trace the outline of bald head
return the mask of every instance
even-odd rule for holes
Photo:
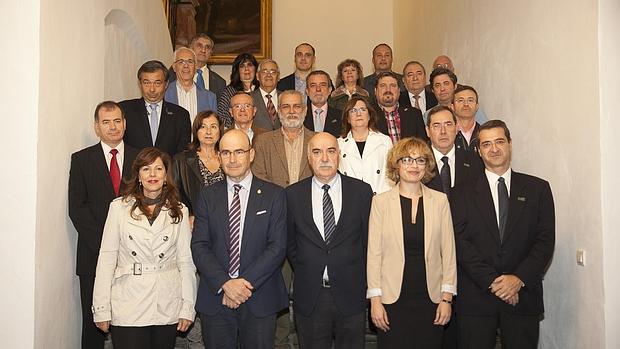
[[[220,140],[219,153],[222,166],[223,169],[228,178],[237,183],[244,179],[250,172],[250,166],[254,158],[254,149],[251,148],[249,139],[246,133],[237,129],[231,129],[224,134]]]
[[[314,135],[310,140],[308,144],[308,160],[315,177],[321,182],[327,184],[336,176],[339,163],[339,148],[337,140],[333,135],[325,132],[321,132]]]
[[[434,60],[433,65],[433,69],[439,68],[439,67],[448,69],[453,72],[454,72],[454,68],[453,64],[451,60],[448,56],[444,55],[440,55]]]

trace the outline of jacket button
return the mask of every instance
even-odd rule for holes
[[[160,253],[159,256],[160,259],[164,257],[164,253]]]
[[[169,237],[168,236],[164,236],[163,239],[163,241],[168,241]]]
[[[133,238],[130,234],[129,236],[129,239],[132,240],[133,240]]]
[[[376,172],[377,174],[381,174],[379,173],[382,171],[378,170]]]
[[[134,251],[131,252],[132,256],[136,256],[138,254]]]
[[[341,155],[344,157],[342,158],[346,158],[346,154]]]

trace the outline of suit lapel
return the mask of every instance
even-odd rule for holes
[[[272,140],[273,144],[273,148],[274,148],[277,156],[280,160],[288,178],[288,164],[286,158],[285,148],[284,141],[285,143],[284,136],[281,130],[277,130],[276,132],[273,132]]]
[[[396,184],[389,192],[389,203],[387,207],[389,213],[388,216],[389,218],[385,225],[394,225],[394,229],[388,229],[384,230],[394,232],[396,241],[398,246],[398,250],[400,254],[404,261],[405,256],[404,253],[404,239],[403,230],[402,211],[400,203],[400,199],[399,188]]]
[[[478,181],[476,183],[474,200],[479,211],[493,238],[499,246],[500,243],[499,234],[499,229],[497,224],[497,220],[495,212],[495,208],[487,177],[483,175],[479,177]]]
[[[302,148],[302,157],[300,161],[300,164],[299,179],[302,179],[305,173],[309,166],[306,155],[307,150],[309,141],[311,137],[315,134],[313,132],[305,128],[304,132],[304,136]]]
[[[187,165],[192,171],[196,177],[202,180],[202,178],[199,167],[198,162],[199,161],[197,157],[193,156],[187,156],[186,159],[186,163]]]
[[[112,183],[106,157],[104,156],[102,148],[100,143],[97,148],[95,146],[93,155],[94,157],[94,164],[96,173],[100,174],[102,179],[103,184],[105,188],[106,193],[108,193],[112,198],[116,197]],[[126,162],[124,162],[124,169]]]
[[[149,115],[147,109],[145,100],[142,98],[136,100],[138,104],[134,106],[138,109],[136,115],[142,115],[139,118],[140,127],[146,139],[150,140],[149,141],[151,145],[153,142],[150,130]]]
[[[507,240],[519,219],[528,198],[527,195],[526,185],[519,174],[512,171],[511,178],[508,216],[503,241]]]
[[[242,238],[241,244],[241,248],[242,254],[248,242],[248,240],[252,238],[250,235],[251,227],[253,227],[255,218],[256,218],[256,213],[261,204],[263,195],[262,192],[262,186],[259,180],[255,177],[253,177],[251,185],[249,191],[248,199],[244,221],[243,233]]]
[[[158,129],[157,136],[156,145],[160,145],[163,141],[163,135],[167,132],[164,130],[174,130],[175,128],[173,117],[173,113],[168,110],[167,102],[163,101],[162,105],[162,109]]]
[[[311,227],[312,227],[311,232],[309,237],[319,246],[326,246],[326,243],[321,235],[319,230],[314,221],[314,215],[312,201],[312,187],[313,183],[312,180],[307,180],[304,185],[303,192],[305,192],[304,198],[308,199],[301,199],[302,207],[302,212],[309,212],[303,215],[307,220],[306,224]]]

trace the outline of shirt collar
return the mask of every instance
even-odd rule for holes
[[[104,153],[106,155],[110,153],[111,149],[117,149],[119,155],[120,153],[121,157],[123,153],[124,155],[124,142],[122,141],[115,147],[113,148],[108,145],[102,141],[100,142]]]
[[[340,183],[340,177],[339,173],[335,173],[337,174],[327,183],[330,187],[330,190],[336,188]],[[322,188],[325,183],[320,182],[315,175],[312,178],[313,185],[321,190],[323,190]]]
[[[226,177],[227,185],[227,190],[230,191],[234,191],[234,190],[233,186],[236,184],[240,184],[241,185],[243,189],[249,190],[251,185],[253,176],[251,170],[246,177],[239,182],[238,183],[233,181],[228,176]]]
[[[163,103],[163,99],[156,103],[153,103],[157,105],[157,109],[160,114],[161,112]],[[149,112],[150,112],[150,105],[152,104],[154,104],[147,101],[143,98],[146,107]]]
[[[454,143],[452,147],[450,150],[447,154],[443,154],[434,147],[432,145],[431,148],[432,150],[436,160],[438,161],[436,162],[440,162],[442,157],[445,156],[447,156],[448,157],[450,161],[454,161],[455,157],[455,148]]]
[[[490,171],[486,169],[485,170],[485,174],[490,185],[493,186],[497,183],[500,176]],[[509,167],[507,171],[505,173],[501,175],[504,179],[506,185],[508,189],[510,188],[511,176],[511,168]]]

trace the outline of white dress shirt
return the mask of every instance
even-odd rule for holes
[[[266,92],[261,88],[259,88],[262,98],[264,102],[265,107],[267,107],[268,103],[268,98],[265,96],[268,94],[272,95],[271,96],[271,100],[277,111],[278,107],[278,94],[276,90],[277,89],[275,89],[268,93]]]
[[[424,113],[426,112],[426,95],[424,90],[422,90],[419,94],[418,102],[421,112]],[[411,106],[415,108],[415,101],[414,94],[410,92],[408,92],[409,98],[411,102]]]
[[[147,118],[149,123],[149,127],[151,124],[151,109],[150,105],[153,104],[157,104],[156,113],[157,111],[158,127],[161,123],[161,116],[163,104],[163,99],[156,103],[151,103],[145,100],[145,105],[147,112],[148,116]]]
[[[311,192],[312,198],[312,213],[314,222],[322,237],[325,239],[323,215],[323,199],[324,191],[321,187],[325,184],[321,182],[314,176],[312,178],[312,188]],[[336,225],[337,226],[342,207],[342,191],[341,180],[339,174],[336,174],[328,184],[330,188],[328,191],[332,202],[334,213],[334,217]],[[323,279],[327,281],[329,280],[326,265],[323,275]]]
[[[450,151],[445,155],[440,152],[432,146],[433,153],[436,160],[437,172],[438,176],[441,172],[442,167],[443,168],[444,164],[442,160],[443,156],[448,156],[448,163],[450,167],[451,184],[450,187],[454,187],[455,181],[455,148],[454,144]]]
[[[253,140],[254,134],[254,132],[250,126],[247,130],[243,129],[241,129],[235,122],[234,127],[236,129],[237,129],[241,130],[246,133],[249,139],[250,143],[251,145]]]
[[[192,124],[197,114],[197,90],[195,82],[189,91],[186,91],[181,85],[177,79],[176,85],[178,101],[178,105],[182,107],[188,111],[190,116],[190,125]]]
[[[120,171],[121,177],[122,178],[123,165],[124,155],[124,142],[122,141],[114,148],[110,147],[110,146],[103,142],[100,143],[105,157],[107,166],[109,171],[112,158],[112,154],[109,152],[113,149],[117,149],[118,152],[116,156],[118,166]]]
[[[229,176],[226,178],[227,184],[227,192],[228,198],[229,212],[231,207],[234,195],[234,184],[239,184],[243,187],[239,190],[240,208],[240,215],[239,248],[239,252],[241,255],[241,247],[243,236],[244,224],[246,213],[248,200],[253,176],[251,171],[245,178],[238,183],[232,181]],[[234,275],[229,275],[233,278],[238,277],[239,271]]]
[[[499,227],[499,214],[498,191],[498,185],[499,181],[498,180],[500,176],[496,174],[485,169],[485,174],[488,180],[489,185],[493,200],[495,210],[496,218]],[[507,190],[510,196],[511,172],[511,168],[509,168],[505,173],[501,175],[504,179]]]
[[[324,131],[325,123],[327,112],[328,107],[327,103],[322,106],[324,107],[317,107],[313,104],[311,102],[311,106],[312,118],[315,131],[316,133],[316,130],[320,130]],[[321,124],[319,125],[316,124],[315,115],[316,117],[316,111],[320,109],[322,111],[320,115],[321,120]]]

